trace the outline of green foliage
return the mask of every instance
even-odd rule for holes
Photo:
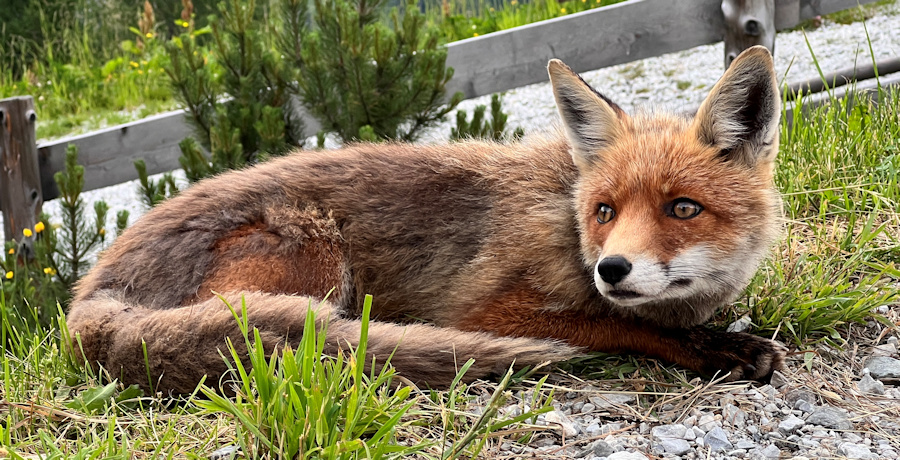
[[[483,104],[476,107],[471,121],[467,121],[467,113],[462,110],[458,110],[456,116],[456,127],[451,129],[450,141],[456,141],[471,138],[491,140],[498,142],[517,140],[524,136],[524,130],[518,126],[511,134],[506,132],[508,115],[502,110],[502,98],[498,93],[491,96],[491,121],[484,120],[486,108]]]
[[[23,237],[32,243],[30,253],[14,241],[6,242],[4,259],[0,263],[3,275],[2,286],[1,306],[5,344],[7,334],[12,334],[12,330],[29,331],[49,325],[56,316],[58,309],[57,302],[65,306],[68,301],[71,289],[88,268],[88,259],[99,250],[105,240],[106,231],[105,226],[108,207],[102,200],[94,203],[94,219],[89,223],[85,215],[85,205],[80,195],[84,184],[84,168],[77,164],[77,148],[72,144],[67,149],[65,169],[54,176],[60,195],[59,201],[62,211],[62,225],[49,225],[47,216],[43,215],[34,229],[25,229]],[[118,214],[117,224],[119,232],[127,225],[128,213],[124,211]]]
[[[220,4],[219,17],[211,17],[209,29],[193,30],[174,39],[166,46],[171,61],[167,70],[178,100],[188,109],[198,142],[183,141],[181,164],[191,182],[227,169],[235,169],[264,160],[270,155],[280,155],[299,142],[303,123],[293,115],[284,60],[279,57],[274,46],[274,31],[263,20],[256,18],[258,10],[255,0],[230,0]]]
[[[295,61],[303,63],[300,73],[300,93],[305,104],[322,125],[325,131],[336,133],[344,142],[359,139],[363,132],[370,130],[379,139],[415,140],[422,130],[437,123],[459,103],[463,95],[456,94],[444,105],[445,87],[453,72],[445,67],[446,49],[439,46],[440,36],[427,24],[424,17],[411,1],[401,14],[395,8],[385,22],[378,21],[382,0],[314,0],[313,29],[304,39],[301,56]]]
[[[552,0],[443,0],[439,2],[426,2],[426,14],[429,23],[438,26],[444,39],[449,42],[478,36],[591,9],[618,3],[625,0],[570,0],[566,1]]]
[[[159,182],[151,180],[148,175],[145,161],[142,159],[134,160],[134,165],[138,173],[140,186],[139,187],[139,196],[143,204],[149,208],[158,204],[167,198],[173,196],[179,191],[172,173],[165,173]],[[182,144],[189,141],[196,143],[193,139],[189,138],[182,141]],[[182,147],[183,152],[185,147]]]
[[[849,96],[819,107],[808,106],[802,97],[795,103],[793,123],[782,125],[780,160],[776,180],[784,194],[787,217],[787,236],[765,269],[756,276],[749,291],[758,293],[743,301],[760,333],[769,334],[778,331],[797,345],[819,340],[840,344],[840,331],[849,324],[863,322],[875,307],[896,303],[900,298],[898,289],[900,253],[896,246],[900,221],[896,206],[900,198],[897,176],[900,164],[900,94],[892,90],[881,95],[879,104]]]

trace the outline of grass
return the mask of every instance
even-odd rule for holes
[[[638,356],[599,355],[562,364],[551,377],[535,381],[509,375],[498,385],[457,385],[445,392],[420,392],[403,385],[390,368],[363,371],[364,346],[339,357],[321,356],[322,334],[307,333],[298,345],[273,358],[260,352],[258,336],[246,326],[243,304],[233,311],[244,333],[245,343],[230,344],[233,357],[236,347],[248,347],[253,364],[250,369],[233,360],[235,398],[223,398],[210,386],[199,386],[194,395],[175,399],[123,387],[103,374],[94,374],[73,361],[67,348],[64,317],[33,333],[23,333],[4,320],[4,336],[8,346],[0,361],[0,438],[1,454],[18,455],[41,454],[49,458],[198,458],[224,446],[238,446],[246,458],[374,458],[379,457],[458,458],[488,455],[501,439],[528,444],[534,415],[549,409],[552,388],[564,390],[567,382],[605,382],[638,395],[631,417],[651,416],[664,403],[691,404],[700,392],[725,391],[696,380],[694,373]],[[884,319],[871,311],[879,306],[897,304],[900,291],[898,220],[900,150],[900,94],[893,89],[880,105],[847,97],[822,107],[806,107],[790,129],[783,127],[777,182],[785,197],[786,235],[740,300],[718,317],[718,328],[745,314],[752,318],[755,333],[779,338],[800,350],[813,350],[821,344],[846,348],[850,325]],[[526,413],[505,415],[511,388],[531,395]],[[823,367],[850,368],[821,363],[814,353],[807,353],[807,365],[819,372]]]

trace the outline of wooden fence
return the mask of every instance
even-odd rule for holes
[[[722,0],[633,0],[448,44],[447,66],[454,68],[454,75],[448,86],[448,93],[461,91],[468,99],[547,80],[546,63],[551,58],[560,58],[575,70],[581,72],[661,55],[721,41],[724,33]],[[137,178],[132,161],[143,158],[151,175],[180,168],[178,142],[192,134],[183,111],[175,111],[83,135],[48,142],[37,146],[43,200],[49,200],[59,196],[52,175],[63,169],[66,146],[74,143],[79,149],[79,158],[85,169],[85,190],[97,189]],[[867,3],[875,0],[775,0],[775,26],[779,30],[797,25],[800,21]],[[311,133],[317,130],[315,121],[306,116]]]

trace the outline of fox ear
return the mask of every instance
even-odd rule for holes
[[[781,103],[772,57],[764,46],[754,46],[740,54],[713,88],[699,109],[693,123],[695,131],[702,142],[720,149],[722,157],[729,161],[739,162],[751,167],[772,161],[777,153]]]
[[[582,170],[589,168],[597,159],[598,151],[609,145],[619,136],[622,129],[622,118],[626,116],[618,106],[592,88],[563,62],[557,59],[549,60],[548,71],[555,98],[565,131],[572,147],[572,156],[577,167]]]

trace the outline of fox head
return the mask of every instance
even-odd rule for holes
[[[773,183],[773,169],[778,147],[780,100],[772,59],[767,49],[758,45],[739,55],[711,91],[693,119],[659,114],[630,115],[591,87],[561,61],[551,60],[548,68],[558,108],[579,176],[574,197],[584,263],[593,271],[596,288],[614,306],[667,327],[686,327],[707,321],[717,307],[733,300],[746,286],[778,233],[782,204]]]

